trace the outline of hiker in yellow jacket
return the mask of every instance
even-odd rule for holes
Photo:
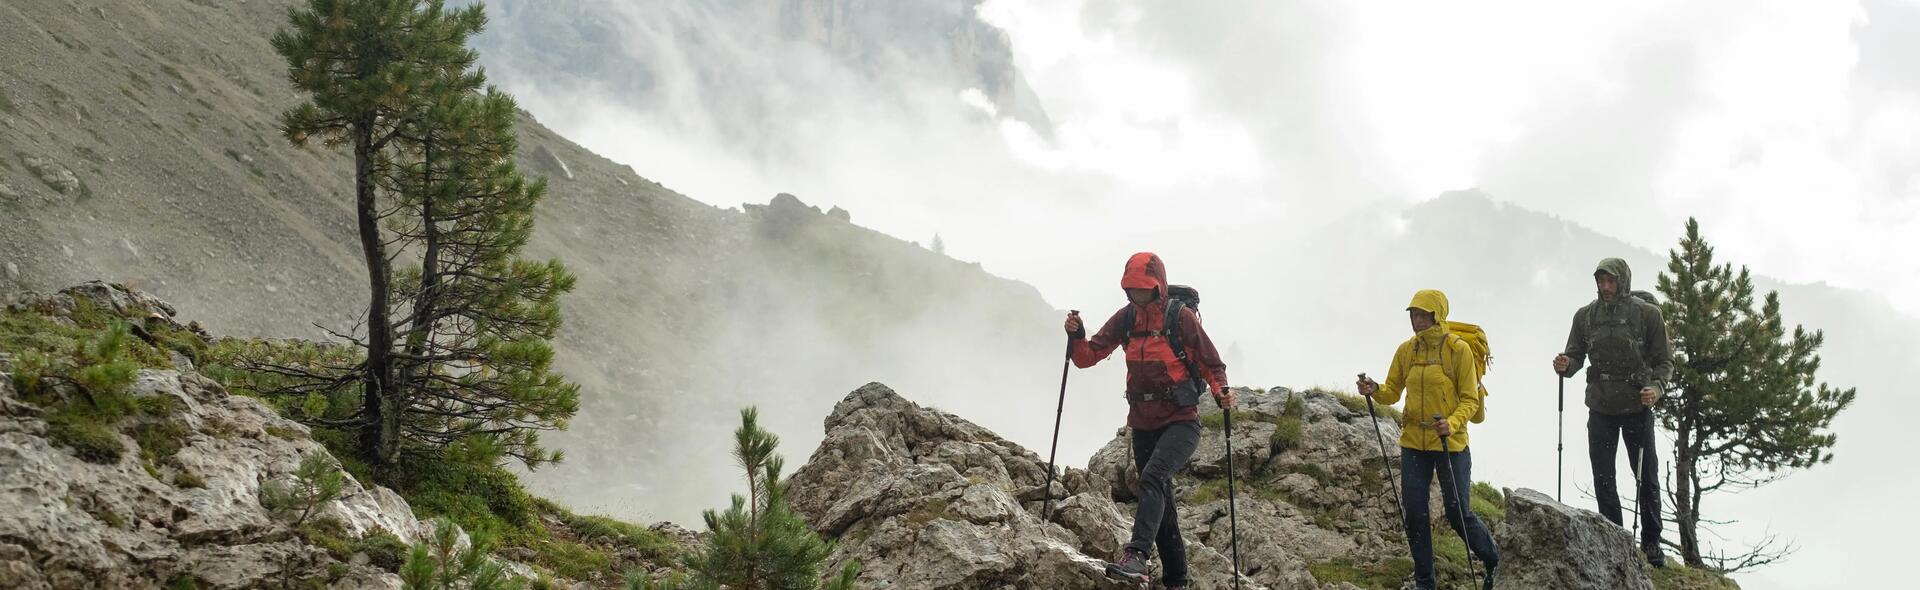
[[[1445,295],[1437,290],[1417,291],[1407,309],[1414,336],[1399,345],[1382,385],[1364,377],[1356,384],[1360,393],[1391,406],[1405,393],[1400,454],[1404,527],[1414,563],[1415,589],[1432,590],[1436,584],[1432,551],[1429,502],[1431,481],[1438,472],[1448,524],[1467,541],[1471,551],[1485,563],[1484,588],[1491,590],[1500,554],[1485,524],[1469,510],[1462,510],[1472,477],[1467,426],[1481,406],[1482,396],[1474,354],[1466,342],[1450,333],[1446,324],[1449,308]]]

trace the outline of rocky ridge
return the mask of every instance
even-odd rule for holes
[[[139,439],[148,425],[166,424],[178,449],[156,461],[128,451],[110,460],[87,460],[48,436],[58,419],[15,389],[10,355],[0,351],[0,471],[8,474],[0,490],[0,588],[139,588],[190,580],[199,588],[258,588],[287,586],[301,580],[323,580],[335,588],[399,588],[399,578],[360,559],[340,559],[299,536],[290,524],[273,516],[260,500],[263,485],[288,479],[306,454],[327,453],[303,425],[285,419],[259,400],[229,394],[224,387],[194,371],[190,362],[175,353],[176,369],[141,368],[127,393],[138,403],[158,397],[173,401],[150,405],[174,409],[162,415],[147,415],[116,425],[111,432],[114,443],[130,449],[153,444]],[[387,488],[365,485],[348,475],[340,497],[319,506],[312,519],[336,522],[344,537],[359,538],[385,531],[408,543],[429,533],[402,497]],[[82,306],[99,306],[121,317],[146,318],[143,330],[156,329],[155,323],[179,330],[191,329],[174,322],[172,306],[147,295],[97,282],[50,296],[14,295],[4,305],[10,311],[38,310],[57,322],[69,322]]]
[[[818,532],[839,539],[833,565],[857,559],[862,565],[861,587],[935,589],[988,588],[1123,588],[1104,578],[1101,565],[1124,544],[1131,515],[1133,471],[1124,430],[1083,469],[1065,468],[1053,487],[1052,514],[1046,513],[1046,459],[957,416],[915,404],[878,382],[850,393],[825,420],[826,439],[790,482],[791,502]],[[1407,562],[1369,417],[1334,393],[1277,388],[1266,391],[1242,390],[1243,408],[1235,414],[1233,454],[1226,452],[1223,417],[1216,408],[1203,413],[1204,439],[1192,462],[1176,478],[1194,587],[1231,587],[1228,509],[1222,478],[1230,460],[1239,478],[1236,508],[1244,588],[1340,589],[1398,588]],[[1566,507],[1526,489],[1505,494],[1505,516],[1495,532],[1507,556],[1498,588],[1652,588],[1628,534],[1590,512]],[[1380,424],[1389,441],[1398,434],[1390,416]],[[1436,522],[1436,535],[1451,534]]]
[[[280,588],[400,589],[398,571],[410,543],[427,541],[434,526],[417,518],[409,502],[393,490],[361,481],[339,464],[306,426],[283,417],[261,400],[232,393],[194,367],[199,352],[178,337],[186,333],[204,343],[209,335],[197,324],[178,323],[173,305],[124,286],[94,282],[46,296],[29,292],[0,295],[0,474],[0,589],[187,587],[205,589]],[[112,321],[127,323],[139,366],[123,391],[88,389],[48,375],[46,353],[67,345],[46,345],[50,339],[100,334],[99,325]],[[537,513],[545,532],[579,550],[604,551],[615,570],[666,575],[661,559],[622,541],[624,523],[576,515],[557,505],[543,505]],[[295,474],[312,455],[328,458],[344,481],[335,499],[288,509],[270,497],[269,487],[297,485]],[[540,554],[520,545],[497,549],[493,557],[517,578],[554,580],[562,588],[611,588],[619,578],[598,573],[576,581],[529,564],[542,563]],[[666,522],[651,528],[670,555],[700,542],[699,536]],[[116,414],[87,414],[121,399],[135,410]]]

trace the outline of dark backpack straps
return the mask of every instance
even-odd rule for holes
[[[1186,307],[1179,299],[1167,298],[1162,328],[1157,331],[1146,331],[1132,330],[1137,319],[1136,307],[1130,305],[1126,308],[1123,319],[1126,330],[1122,332],[1123,345],[1129,338],[1163,336],[1178,360],[1187,369],[1190,379],[1203,381],[1188,354],[1180,332],[1181,312]]]
[[[1184,345],[1179,328],[1181,317],[1181,311],[1186,307],[1178,300],[1169,300],[1164,327],[1165,336],[1170,347],[1181,364],[1186,368],[1189,381],[1195,381],[1197,386],[1205,382],[1195,363],[1190,358]]]
[[[1188,357],[1179,332],[1180,312],[1184,307],[1179,300],[1170,298],[1167,303],[1162,331],[1176,357],[1183,363],[1188,363]]]

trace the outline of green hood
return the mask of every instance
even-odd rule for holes
[[[1606,258],[1599,262],[1594,272],[1596,276],[1604,273],[1614,276],[1618,281],[1617,297],[1628,297],[1632,292],[1632,272],[1627,262],[1619,258]]]

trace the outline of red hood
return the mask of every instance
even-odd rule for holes
[[[1159,299],[1165,299],[1168,284],[1164,265],[1155,253],[1141,252],[1133,255],[1127,263],[1121,282],[1122,288],[1140,288],[1155,289]]]

